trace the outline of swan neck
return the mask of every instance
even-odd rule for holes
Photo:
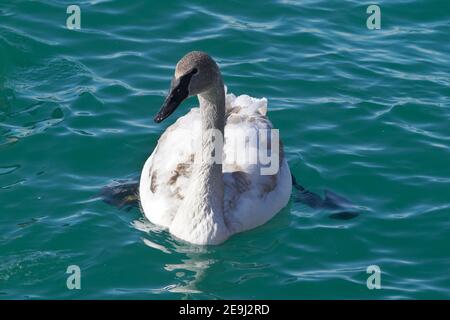
[[[222,133],[224,132],[225,120],[225,95],[224,86],[222,80],[220,80],[208,90],[198,95],[200,106],[201,117],[202,125],[202,131],[213,129],[214,130],[218,130]]]
[[[224,87],[221,81],[207,91],[198,96],[200,104],[201,122],[202,127],[201,134],[201,147],[197,149],[196,161],[193,172],[195,172],[202,181],[206,189],[201,189],[205,194],[201,195],[204,199],[206,198],[210,205],[214,207],[216,214],[223,214],[223,202],[224,194],[222,165],[223,143],[225,120],[225,96]]]
[[[223,83],[220,81],[207,91],[198,95],[200,104],[201,122],[201,138],[196,148],[192,173],[189,188],[186,196],[178,210],[170,231],[181,238],[197,244],[219,244],[226,240],[230,234],[224,215],[224,186],[222,168],[223,143],[215,143],[223,140],[225,113],[225,95]]]

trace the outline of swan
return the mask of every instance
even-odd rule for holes
[[[283,153],[282,143],[274,133],[273,126],[267,116],[267,99],[254,99],[246,95],[236,96],[232,94],[227,94],[218,65],[208,54],[198,51],[187,53],[177,64],[169,92],[160,110],[154,118],[155,123],[159,123],[171,115],[187,97],[197,95],[199,102],[199,108],[193,108],[185,115],[181,117],[162,134],[154,150],[143,166],[139,187],[139,194],[141,207],[146,217],[150,222],[168,229],[173,236],[196,245],[216,245],[222,243],[234,234],[248,230],[264,224],[289,203],[292,187],[292,180],[289,167]],[[268,164],[261,161],[249,161],[248,150],[274,156],[276,171],[263,173]],[[244,144],[232,143],[245,137]],[[255,137],[254,132],[258,134],[255,140],[247,137]],[[265,146],[267,150],[261,150]]]

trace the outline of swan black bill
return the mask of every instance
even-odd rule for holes
[[[186,89],[186,91],[182,90],[179,86],[176,87],[171,89],[163,104],[158,113],[154,118],[155,123],[159,123],[161,122],[172,114],[177,108],[181,103],[183,101],[187,98],[188,94]]]
[[[159,111],[154,118],[154,120],[157,124],[161,122],[172,114],[178,107],[189,95],[189,86],[192,76],[197,73],[197,69],[194,69],[189,72],[183,75],[178,79],[173,78],[170,90],[164,102]]]

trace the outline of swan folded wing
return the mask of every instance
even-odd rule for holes
[[[198,108],[193,108],[189,113],[184,116],[179,118],[175,123],[168,128],[160,138],[151,158],[146,163],[146,172],[148,172],[148,177],[141,177],[141,185],[140,192],[145,194],[141,196],[141,202],[145,201],[147,206],[146,215],[152,222],[169,228],[177,210],[185,196],[192,170],[192,166],[194,159],[194,143],[200,136],[200,116]]]
[[[280,168],[286,170],[287,165],[284,160],[281,142],[273,151],[278,156],[270,158],[276,161],[276,172],[268,174],[261,171],[266,165],[261,162],[260,153],[272,154],[272,138],[270,130],[274,127],[266,116],[267,108],[267,99],[256,99],[245,95],[237,97],[229,94],[228,98],[227,121],[225,128],[225,143],[224,150],[225,158],[223,167],[225,188],[224,207],[225,216],[228,227],[234,232],[243,231],[264,223],[272,217],[273,213],[278,211],[271,206],[278,206],[277,195],[279,188]]]

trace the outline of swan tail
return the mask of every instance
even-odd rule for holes
[[[341,220],[348,220],[357,217],[359,214],[355,209],[353,204],[347,199],[335,193],[325,189],[324,198],[317,194],[308,190],[299,184],[296,179],[291,173],[293,186],[297,191],[295,194],[295,201],[305,204],[310,207],[314,209],[321,209],[337,211],[329,215],[330,218]]]

